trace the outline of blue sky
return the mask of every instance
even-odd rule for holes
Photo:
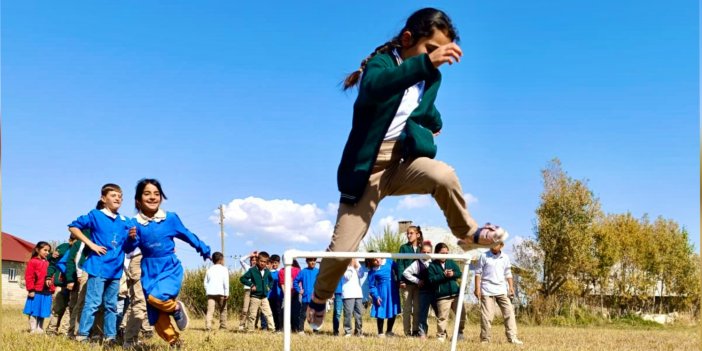
[[[354,92],[340,92],[339,83],[369,52],[395,35],[411,12],[428,4],[420,1],[358,2],[282,2],[180,1],[164,3],[128,1],[18,2],[2,3],[2,110],[3,230],[34,241],[67,237],[66,224],[93,207],[105,182],[122,184],[127,199],[133,198],[135,184],[142,176],[159,178],[169,199],[163,207],[179,214],[186,226],[218,250],[220,229],[213,217],[219,204],[226,204],[226,255],[237,255],[256,249],[279,253],[287,248],[324,249],[328,243],[337,204],[336,170],[350,126]],[[507,228],[516,239],[532,237],[541,186],[540,170],[554,157],[560,158],[566,171],[574,178],[586,179],[606,212],[670,217],[686,227],[699,253],[699,13],[696,1],[594,1],[579,3],[539,0],[533,1],[431,2],[449,14],[458,28],[465,57],[460,64],[442,68],[444,79],[436,104],[445,119],[437,158],[454,166],[470,199],[470,210],[479,222],[493,221]],[[378,232],[383,224],[407,218],[423,226],[446,227],[443,216],[429,197],[386,198],[380,205],[371,231]],[[178,253],[187,267],[200,264],[193,250],[180,245]],[[132,201],[126,200],[121,212],[133,215]]]

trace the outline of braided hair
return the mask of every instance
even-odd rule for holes
[[[423,8],[413,13],[407,20],[405,25],[399,33],[389,41],[377,47],[369,56],[362,60],[359,68],[355,71],[349,74],[343,82],[343,90],[346,90],[359,84],[361,75],[367,64],[372,58],[378,54],[392,52],[393,49],[402,49],[401,37],[403,33],[407,31],[411,32],[412,42],[412,46],[419,38],[431,36],[437,28],[446,34],[451,40],[458,41],[459,39],[457,31],[448,15],[442,11],[434,8]]]

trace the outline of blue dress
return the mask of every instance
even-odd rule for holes
[[[400,304],[399,287],[397,277],[397,264],[391,259],[386,259],[382,266],[370,270],[368,277],[369,286],[369,290],[372,300],[372,308],[370,313],[371,317],[383,319],[392,318],[401,313]],[[381,304],[379,307],[376,302],[379,296],[381,300]]]
[[[185,228],[178,216],[172,212],[166,212],[166,218],[160,221],[150,221],[145,224],[137,223],[137,242],[142,254],[142,276],[141,281],[145,296],[148,300],[149,295],[163,301],[174,299],[178,296],[181,287],[183,276],[183,268],[175,253],[175,237],[191,245],[205,259],[210,258],[210,247],[203,242],[194,234]],[[159,313],[157,309],[147,303],[147,309],[149,321],[152,325],[157,321]]]

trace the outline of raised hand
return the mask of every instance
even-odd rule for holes
[[[438,47],[430,53],[429,52],[429,57],[433,65],[437,68],[445,63],[452,64],[455,62],[460,62],[460,58],[463,54],[461,48],[457,44],[453,43],[449,43]]]

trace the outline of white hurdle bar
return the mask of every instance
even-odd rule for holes
[[[456,313],[455,312],[456,319],[454,323],[454,331],[452,336],[451,351],[456,351],[458,332],[460,324],[460,318],[463,307],[470,262],[473,256],[467,253],[461,254],[411,254],[389,253],[344,252],[308,251],[289,250],[284,253],[283,258],[285,267],[284,306],[284,351],[291,351],[291,306],[292,270],[290,269],[295,258],[313,257],[318,258],[381,258],[404,259],[448,259],[465,261],[461,282]]]

